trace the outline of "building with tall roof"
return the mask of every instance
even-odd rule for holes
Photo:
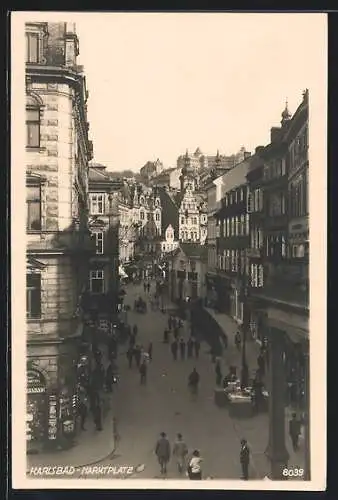
[[[157,253],[158,242],[162,233],[162,212],[161,199],[157,188],[151,188],[137,182],[132,188],[132,219],[138,228],[138,235],[137,244],[135,249],[135,253],[144,260],[148,260],[152,262]]]
[[[207,259],[207,247],[196,243],[180,243],[178,247],[169,257],[169,292],[171,300],[180,302],[193,301],[205,298],[205,278]]]
[[[142,181],[148,184],[150,180],[158,175],[164,170],[164,166],[162,162],[157,158],[157,160],[155,161],[148,161],[140,170],[140,174]]]
[[[180,177],[181,173],[180,169],[174,167],[163,170],[160,174],[153,177],[149,180],[149,185],[155,187],[168,187],[172,189],[180,189]]]

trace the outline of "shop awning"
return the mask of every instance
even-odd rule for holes
[[[285,332],[292,342],[297,343],[303,343],[309,341],[309,331],[299,328],[276,319],[268,318],[268,326]]]

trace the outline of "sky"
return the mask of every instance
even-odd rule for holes
[[[90,136],[94,146],[94,160],[107,166],[109,170],[131,169],[136,172],[148,161],[161,160],[166,167],[175,166],[177,157],[188,149],[191,153],[198,147],[206,154],[215,154],[218,148],[221,154],[234,154],[243,146],[253,152],[256,146],[268,144],[271,126],[279,126],[286,99],[292,114],[301,101],[303,89],[315,90],[323,57],[325,14],[235,14],[211,13],[207,14],[109,13],[74,15],[80,48],[78,60],[84,67],[89,94],[88,105],[88,117],[90,125]]]

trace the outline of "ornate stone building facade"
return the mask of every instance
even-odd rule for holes
[[[176,198],[176,203],[178,208],[179,226],[179,240],[183,242],[199,242],[201,245],[205,243],[207,236],[207,216],[206,197],[204,193],[198,191],[198,177],[187,158],[186,164],[182,169],[182,173],[180,178],[181,184],[181,189]]]
[[[81,336],[83,325],[80,304],[81,295],[87,284],[89,255],[92,250],[88,227],[88,162],[92,156],[92,145],[88,138],[87,108],[86,103],[88,96],[84,73],[76,63],[79,47],[74,23],[26,23],[26,200],[27,216],[26,225],[27,241],[26,312],[27,316],[28,410],[36,425],[27,439],[54,441],[60,429],[49,425],[41,408],[48,408],[49,398],[53,397],[59,406],[60,393],[71,392],[74,386],[74,358],[76,354],[76,340]],[[40,393],[41,398],[34,399],[30,385],[33,379],[42,386]]]

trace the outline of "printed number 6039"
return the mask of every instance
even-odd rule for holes
[[[284,469],[283,470],[283,476],[292,477],[302,477],[304,474],[304,469],[299,468],[290,469],[286,468]]]

